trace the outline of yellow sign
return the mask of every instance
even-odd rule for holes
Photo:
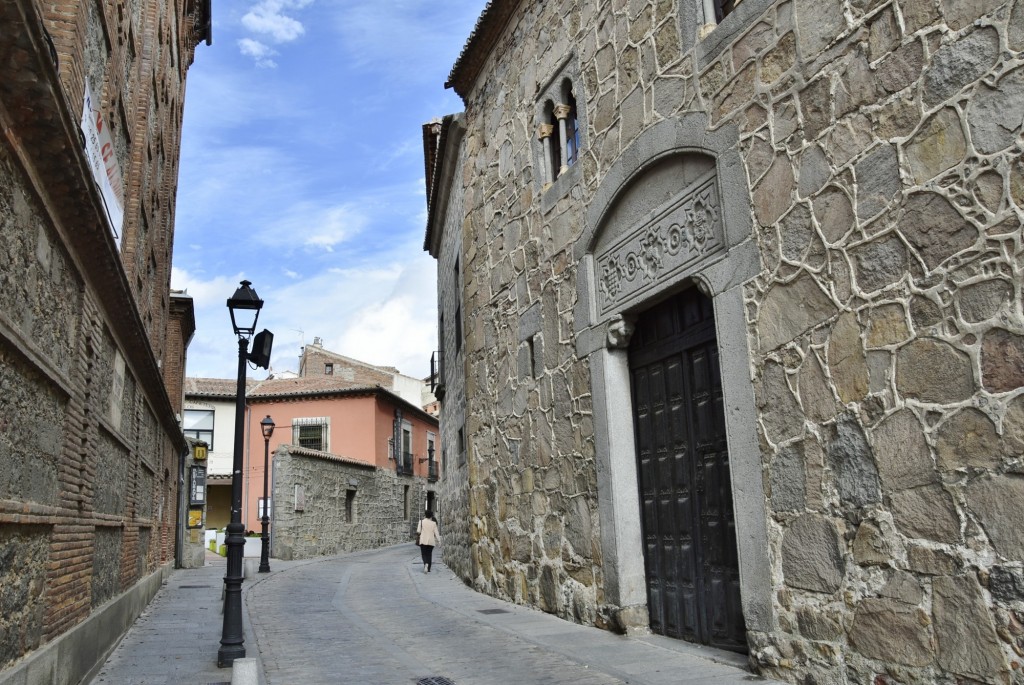
[[[203,521],[203,509],[190,509],[188,513],[188,528],[198,528],[202,527]]]
[[[193,448],[193,457],[195,461],[204,461],[207,459],[207,455],[208,447],[203,443],[196,443]]]

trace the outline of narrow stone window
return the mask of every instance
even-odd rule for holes
[[[705,37],[721,23],[743,0],[703,0],[703,6],[705,21],[704,25],[700,32],[701,38]]]
[[[466,452],[465,445],[464,428],[460,427],[457,433],[457,444],[459,464],[461,466],[466,463]]]
[[[345,509],[345,520],[348,524],[354,522],[354,518],[355,514],[354,510],[354,506],[356,491],[354,490],[346,490]]]
[[[542,207],[544,211],[566,193],[580,179],[579,166],[582,151],[586,148],[586,99],[580,86],[581,80],[575,56],[570,56],[540,91],[535,106],[536,143],[534,156],[537,182],[542,191]],[[545,192],[556,185],[556,190],[552,193]]]
[[[409,520],[410,516],[411,502],[410,498],[411,494],[410,486],[406,485],[405,484],[403,494],[403,515],[405,520]]]
[[[333,363],[326,363],[325,366],[324,371],[325,375],[333,375]]]
[[[572,82],[566,78],[562,83],[557,103],[552,100],[545,101],[543,122],[538,129],[538,138],[541,142],[545,163],[542,168],[544,176],[543,180],[545,188],[562,176],[579,160],[580,146],[580,128],[575,97],[572,92]]]
[[[453,270],[453,292],[455,296],[454,330],[455,346],[455,352],[457,356],[461,350],[463,332],[462,329],[461,304],[461,290],[460,269],[459,260],[456,259]]]

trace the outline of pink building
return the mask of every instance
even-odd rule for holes
[[[247,530],[259,531],[264,477],[264,442],[260,422],[268,415],[272,417],[276,427],[269,441],[269,460],[278,445],[294,445],[325,453],[340,461],[370,464],[382,469],[390,469],[410,478],[410,482],[425,483],[429,493],[424,501],[435,502],[431,486],[441,475],[437,418],[381,386],[355,387],[343,380],[323,376],[307,378],[271,379],[261,382],[249,392],[246,433],[247,450],[243,475],[243,520]]]
[[[318,337],[313,344],[305,347],[300,362],[300,374],[247,381],[242,483],[243,493],[242,519],[247,531],[259,532],[264,479],[264,440],[259,423],[270,414],[276,426],[269,443],[269,462],[277,446],[294,445],[323,453],[324,458],[344,463],[366,464],[397,472],[400,478],[408,477],[410,486],[424,487],[423,501],[437,509],[434,487],[443,472],[437,417],[429,412],[429,406],[437,402],[422,380],[400,374],[395,368],[370,365],[324,349]],[[205,528],[222,529],[230,520],[231,482],[234,438],[236,381],[226,379],[186,378],[183,430],[190,437],[208,442],[209,448]]]

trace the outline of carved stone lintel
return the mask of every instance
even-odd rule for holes
[[[537,131],[537,135],[538,139],[542,140],[549,137],[553,134],[554,130],[554,126],[551,124],[539,124]]]
[[[566,119],[570,113],[572,109],[570,105],[564,104],[558,104],[553,109],[553,113],[556,118],[560,120]]]
[[[608,323],[606,345],[609,349],[625,349],[629,346],[631,338],[635,330],[635,324],[626,318],[621,314],[616,314]]]

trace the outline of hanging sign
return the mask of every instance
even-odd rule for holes
[[[120,236],[123,219],[124,193],[122,177],[108,126],[99,108],[99,104],[93,97],[87,80],[85,86],[85,98],[82,117],[81,130],[85,140],[85,151],[88,157],[91,172],[103,199],[108,220],[115,238]]]

